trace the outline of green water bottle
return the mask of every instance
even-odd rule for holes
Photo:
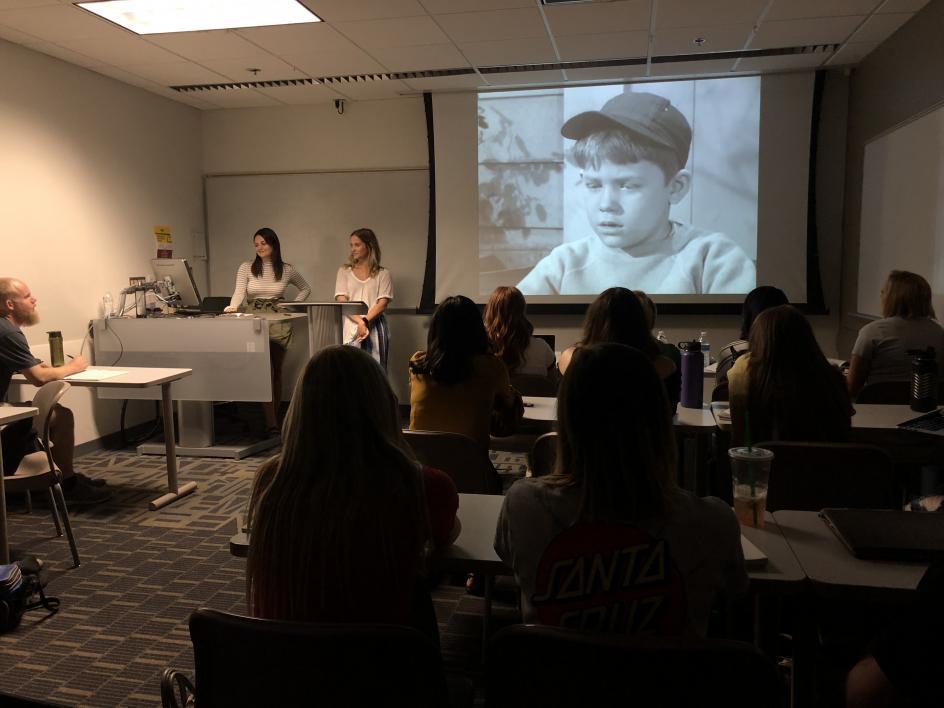
[[[51,366],[56,367],[64,366],[64,357],[63,338],[60,331],[48,331]]]

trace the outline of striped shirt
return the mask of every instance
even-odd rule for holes
[[[239,308],[247,294],[249,299],[268,299],[283,298],[287,286],[291,284],[299,290],[294,301],[304,301],[310,294],[311,288],[291,264],[283,263],[282,279],[277,281],[270,261],[263,261],[263,267],[261,277],[254,277],[251,272],[251,262],[245,262],[240,265],[236,277],[235,290],[230,303],[230,307]]]

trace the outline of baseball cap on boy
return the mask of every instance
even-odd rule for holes
[[[574,115],[561,126],[561,134],[567,138],[578,140],[590,134],[613,128],[623,128],[655,143],[674,150],[679,160],[679,165],[684,166],[687,162],[692,135],[691,128],[686,118],[666,98],[645,92],[625,92],[607,101],[600,111],[589,111]]]

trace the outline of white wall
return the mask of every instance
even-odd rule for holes
[[[191,257],[193,233],[202,241],[201,126],[198,110],[19,46],[0,40],[0,152],[3,168],[0,172],[0,221],[4,229],[2,274],[22,278],[37,297],[41,323],[24,331],[36,356],[48,356],[46,329],[62,330],[68,352],[78,353],[88,320],[101,316],[101,294],[126,287],[128,276],[150,274],[149,259],[155,256],[154,225],[171,226],[176,256]],[[84,442],[117,430],[118,402],[93,399],[88,390],[72,389],[65,402],[77,413],[77,442]],[[130,423],[153,411],[150,406],[138,409]],[[29,386],[20,393],[29,398]]]

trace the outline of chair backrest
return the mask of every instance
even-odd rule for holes
[[[552,351],[555,351],[556,337],[554,334],[542,334],[534,333],[533,336],[541,339],[545,341],[549,346]]]
[[[616,635],[602,635],[536,625],[515,625],[498,631],[491,642],[488,656],[486,705],[490,708],[504,707],[589,706],[658,706],[662,707],[716,705],[728,708],[773,708],[779,706],[780,683],[774,664],[750,644],[725,640],[633,638]]]
[[[729,383],[726,378],[725,380],[715,385],[711,393],[711,402],[722,401],[729,401]]]
[[[891,404],[906,405],[910,403],[911,385],[909,381],[886,381],[866,384],[856,397],[856,403],[867,404]]]
[[[196,702],[202,708],[242,705],[266,706],[339,705],[392,705],[440,706],[446,704],[446,688],[439,650],[431,639],[409,627],[350,624],[315,624],[274,621],[244,617],[207,609],[199,609],[190,616],[190,632],[194,650]]]
[[[50,417],[54,407],[72,385],[62,379],[45,383],[39,388],[33,398],[32,405],[38,409],[38,413],[33,419],[33,431],[42,438],[44,445],[48,446],[48,437]]]
[[[557,455],[557,432],[551,432],[542,435],[536,439],[529,453],[528,462],[532,477],[540,477],[551,473],[556,463]]]
[[[486,450],[469,437],[458,433],[437,431],[413,430],[403,430],[404,436],[413,450],[417,458],[423,465],[439,469],[449,475],[460,493],[490,494],[499,491],[495,488],[496,474]]]
[[[775,454],[770,475],[767,502],[767,510],[774,511],[781,509],[815,511],[830,507],[889,509],[901,508],[901,491],[896,481],[893,462],[885,451],[875,446],[857,444],[771,441],[759,443],[758,447],[770,449]]]
[[[512,386],[525,396],[556,397],[558,392],[558,384],[545,376],[533,374],[516,374],[510,377]]]

